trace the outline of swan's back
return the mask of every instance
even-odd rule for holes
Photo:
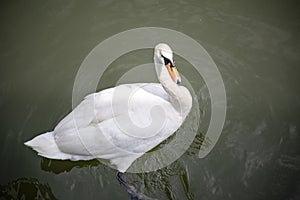
[[[178,129],[182,122],[182,118],[172,105],[167,94],[160,84],[150,83],[142,84],[126,84],[104,90],[100,92],[89,95],[70,113],[55,127],[54,131],[37,137],[27,143],[40,153],[41,149],[38,145],[42,140],[43,145],[51,147],[47,153],[47,148],[43,148],[42,156],[57,159],[84,160],[95,158],[107,160],[112,165],[116,166],[119,171],[126,171],[129,166],[139,157],[156,146],[168,137]]]

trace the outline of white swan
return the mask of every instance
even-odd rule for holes
[[[178,72],[174,64],[172,49],[166,44],[161,43],[156,46],[154,52],[154,59],[155,67],[160,83],[148,83],[126,84],[111,88],[89,95],[70,113],[55,127],[54,131],[42,134],[25,143],[25,145],[33,148],[41,156],[53,159],[85,160],[98,159],[116,167],[119,172],[125,172],[135,160],[156,146],[175,132],[182,124],[190,110],[192,105],[192,98],[188,90],[185,87],[177,85],[181,80]]]

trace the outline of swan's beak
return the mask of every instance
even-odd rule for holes
[[[174,82],[178,84],[181,83],[181,78],[179,74],[179,72],[178,72],[176,67],[171,65],[169,62],[166,66],[171,77]]]

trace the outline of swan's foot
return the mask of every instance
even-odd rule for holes
[[[141,193],[138,193],[134,186],[129,185],[124,179],[124,173],[120,172],[118,172],[117,175],[117,179],[121,185],[123,185],[126,190],[130,196],[131,198],[131,200],[153,200],[153,199]]]

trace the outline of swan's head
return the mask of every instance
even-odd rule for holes
[[[171,49],[168,45],[164,43],[159,43],[161,44],[156,45],[154,51],[154,59],[156,66],[165,66],[171,77],[174,82],[178,84],[179,83],[181,82],[181,79],[176,67],[175,68],[175,63],[173,59],[173,53]],[[156,70],[160,71],[163,69],[158,69]]]

